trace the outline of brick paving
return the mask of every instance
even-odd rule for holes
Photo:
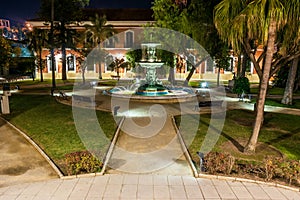
[[[135,199],[159,199],[163,200],[172,199],[212,199],[216,200],[227,199],[268,200],[300,200],[300,193],[292,190],[261,184],[228,180],[223,180],[203,178],[196,178],[189,176],[155,175],[151,174],[145,175],[125,174],[110,174],[110,175],[87,177],[68,179],[57,179],[39,182],[28,183],[7,187],[0,188],[0,200],[15,200],[27,199],[38,200],[42,199],[57,200],[62,200],[66,199],[75,200],[81,200],[85,199],[89,200],[100,199],[126,199],[130,200]]]

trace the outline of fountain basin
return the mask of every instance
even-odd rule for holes
[[[141,86],[140,86],[137,91],[136,93],[137,95],[148,96],[160,96],[167,95],[169,93],[167,89],[163,86],[158,84],[152,85],[146,84]]]
[[[197,100],[197,95],[192,91],[185,91],[182,89],[177,88],[171,89],[165,89],[161,91],[150,91],[152,90],[147,91],[143,91],[143,94],[138,94],[138,92],[127,89],[121,88],[124,90],[122,90],[114,88],[113,89],[107,90],[106,94],[110,95],[113,98],[115,98],[133,101],[137,102],[154,103],[175,103],[193,101]]]

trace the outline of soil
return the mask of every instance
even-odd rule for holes
[[[239,138],[234,141],[235,142],[229,141],[224,143],[221,147],[221,149],[225,152],[230,153],[232,156],[241,158],[247,160],[258,160],[262,161],[266,156],[283,157],[283,154],[278,150],[274,147],[270,145],[264,143],[258,142],[255,153],[253,154],[247,154],[243,153],[241,147],[243,147],[246,145],[247,141],[247,140],[240,138]]]

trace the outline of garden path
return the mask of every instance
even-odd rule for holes
[[[110,170],[107,171],[110,173],[115,173],[122,172],[143,174],[148,173],[154,174],[175,175],[193,175],[191,168],[184,155],[173,124],[172,119],[170,116],[165,117],[157,115],[159,116],[145,117],[126,118],[121,128],[121,130],[109,163]]]

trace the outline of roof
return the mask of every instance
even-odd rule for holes
[[[133,28],[140,27],[148,22],[150,22],[150,23],[154,21],[153,15],[153,11],[150,9],[133,8],[129,8],[111,9],[112,8],[104,9],[87,8],[83,9],[83,18],[80,24],[76,23],[72,24],[70,24],[70,26],[75,27],[82,27],[86,24],[90,24],[91,17],[95,17],[96,12],[100,16],[101,16],[105,15],[107,19],[107,23],[111,25],[116,28]],[[27,24],[28,23],[33,27],[38,27],[43,28],[48,27],[49,29],[49,26],[45,25],[44,21],[40,20],[42,19],[35,19],[27,20]]]
[[[154,21],[153,15],[153,11],[151,9],[135,8],[118,8],[114,9],[110,8],[84,8],[83,11],[83,21],[90,21],[90,18],[95,16],[96,12],[100,16],[106,15],[107,21]],[[41,19],[37,18],[33,19],[26,20],[29,21],[41,21]]]
[[[106,15],[107,21],[154,21],[153,15],[153,11],[151,9],[131,8],[125,8],[113,9],[109,8],[107,9],[103,9],[85,8],[84,10],[83,8],[84,20],[86,20],[86,21],[90,20],[90,17],[94,17],[97,12],[100,16]]]

